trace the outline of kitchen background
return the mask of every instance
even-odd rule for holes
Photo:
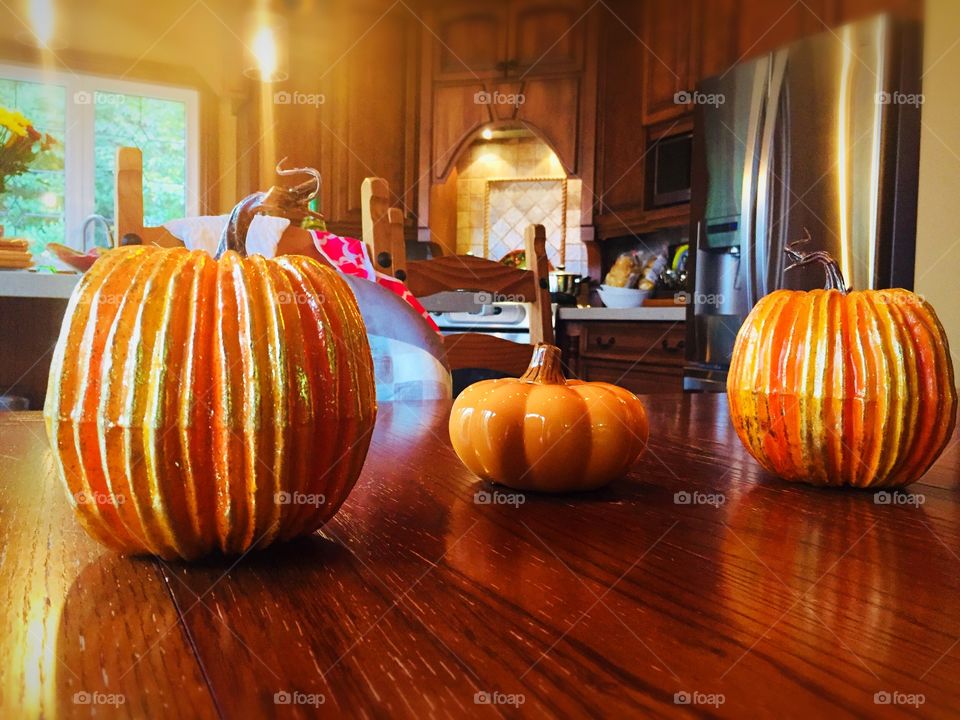
[[[435,2],[304,0],[280,3],[170,2],[142,7],[115,0],[85,6],[47,1],[7,3],[0,10],[0,63],[13,70],[0,83],[5,103],[47,76],[132,98],[120,108],[94,103],[82,109],[74,91],[61,93],[69,112],[89,113],[91,127],[133,128],[127,133],[92,132],[87,140],[98,178],[74,194],[66,189],[71,161],[63,156],[44,169],[52,186],[27,205],[5,206],[1,223],[48,223],[78,248],[82,221],[91,212],[111,213],[109,159],[115,144],[144,145],[148,220],[152,212],[223,213],[252,190],[273,185],[275,159],[319,168],[325,178],[320,203],[332,231],[360,236],[360,185],[367,175],[385,178],[403,215],[409,257],[468,251],[498,259],[518,248],[519,228],[534,220],[547,224],[552,264],[601,280],[624,250],[675,247],[690,237],[690,207],[684,200],[657,202],[652,171],[659,141],[693,132],[693,107],[683,98],[699,81],[797,40],[885,10],[924,22],[923,89],[915,289],[935,303],[955,347],[960,341],[960,312],[951,292],[960,252],[952,199],[960,193],[960,130],[954,121],[960,105],[960,50],[954,41],[960,10],[954,0],[769,0],[666,0]],[[29,307],[0,289],[4,333],[19,334],[14,317],[30,317],[35,329],[58,328],[62,300],[32,300]],[[276,80],[265,84],[248,72],[256,64],[244,40],[264,17],[270,17],[277,37]],[[0,384],[42,385],[42,374],[29,366],[51,343],[28,340],[16,358],[8,347],[2,364],[13,375]],[[47,51],[31,44],[28,31],[39,7],[54,9]],[[160,122],[178,124],[187,140],[179,144],[154,130]],[[63,118],[49,125],[52,133],[77,131]]]

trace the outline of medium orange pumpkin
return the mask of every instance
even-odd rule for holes
[[[360,314],[349,288],[334,271],[304,257],[242,258],[230,251],[217,261],[204,252],[131,246],[108,252],[84,277],[71,298],[52,363],[44,415],[59,470],[80,520],[93,537],[119,551],[190,559],[218,550],[231,554],[314,531],[336,512],[355,482],[366,455],[376,411],[371,355]]]
[[[737,334],[727,384],[731,420],[744,446],[765,469],[787,480],[826,486],[893,487],[906,485],[919,479],[939,456],[951,436],[956,417],[957,395],[947,338],[932,306],[908,290],[846,291],[837,263],[824,252],[802,254],[791,248],[795,266],[821,261],[827,270],[827,289],[808,292],[779,290],[760,299]]]
[[[466,467],[481,478],[518,489],[551,492],[575,491],[596,489],[623,475],[645,450],[648,433],[646,413],[642,402],[629,391],[607,383],[566,380],[561,372],[559,347],[541,343],[536,346],[529,369],[518,380],[513,378],[482,381],[469,386],[458,396],[451,411],[449,430],[454,449]]]

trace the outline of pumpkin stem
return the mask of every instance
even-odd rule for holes
[[[538,343],[535,348],[528,368],[519,380],[541,384],[564,384],[566,380],[563,374],[561,364],[561,352],[559,348],[553,345],[545,343]]]
[[[821,250],[810,252],[805,252],[799,247],[811,240],[811,236],[808,230],[804,227],[804,236],[800,239],[786,245],[784,251],[788,258],[793,262],[785,268],[785,271],[819,262],[823,265],[825,273],[825,290],[837,290],[845,294],[849,292],[838,263],[827,251]]]

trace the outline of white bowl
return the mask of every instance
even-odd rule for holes
[[[602,301],[607,308],[634,308],[642,306],[645,300],[650,294],[650,290],[643,290],[635,288],[624,288],[601,285],[598,292]]]

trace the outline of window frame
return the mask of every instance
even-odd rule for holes
[[[40,69],[2,61],[0,65],[0,78],[63,87],[65,91],[65,137],[59,138],[64,144],[64,244],[78,249],[82,246],[81,230],[84,219],[95,212],[95,102],[82,103],[76,101],[77,93],[88,93],[91,98],[95,98],[95,93],[116,93],[141,96],[185,103],[186,137],[185,211],[187,216],[199,216],[199,188],[200,168],[199,145],[199,91],[188,87],[69,71]],[[111,225],[115,225],[115,218],[107,218]]]

